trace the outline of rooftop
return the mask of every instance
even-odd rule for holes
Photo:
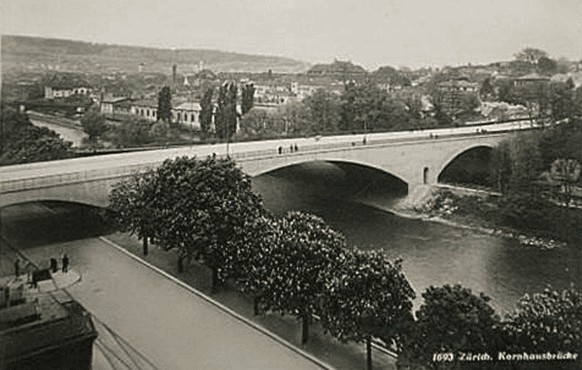
[[[27,298],[26,302],[6,308],[0,308],[0,351],[0,363],[8,363],[21,360],[67,342],[89,338],[97,335],[89,315],[82,306],[70,299],[60,303],[52,294],[36,291],[32,294],[26,294]],[[13,284],[20,281],[12,276],[1,278],[0,285]],[[25,276],[19,279],[25,283]]]
[[[54,89],[69,89],[83,87],[90,87],[89,83],[78,75],[70,74],[58,74],[53,76],[46,85]]]
[[[542,76],[536,73],[532,73],[518,78],[515,80],[526,81],[548,81],[550,80],[548,77]]]
[[[114,104],[122,102],[128,100],[130,100],[130,98],[126,97],[113,97],[111,98],[107,98],[103,99],[102,103],[109,103]]]
[[[174,107],[174,109],[179,110],[199,111],[201,110],[201,107],[199,103],[195,102],[184,102]]]

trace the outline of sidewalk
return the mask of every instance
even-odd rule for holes
[[[233,287],[228,285],[215,294],[210,294],[210,271],[203,266],[194,264],[185,266],[185,273],[177,273],[176,254],[172,251],[164,251],[150,245],[149,256],[142,256],[142,243],[135,238],[123,233],[116,233],[106,236],[105,238],[153,265],[205,294],[214,300],[226,306],[240,315],[277,335],[323,361],[338,369],[366,369],[366,363],[365,345],[361,343],[341,343],[323,332],[322,328],[316,323],[311,326],[309,342],[305,345],[301,345],[301,323],[292,316],[282,316],[278,314],[269,314],[262,316],[254,316],[252,301]],[[377,350],[373,350],[373,369],[396,369],[396,359]]]
[[[31,272],[40,268],[45,268],[43,261],[35,261],[30,258],[25,251],[19,250],[17,251],[7,244],[0,251],[0,277],[16,279],[14,275],[14,269],[13,264],[16,259],[19,259],[21,263],[21,271],[18,279],[26,282],[27,290],[31,293],[35,293],[39,292],[46,293],[55,291],[67,288],[79,282],[82,278],[81,274],[71,267],[66,273],[59,269],[54,273],[50,273],[50,280],[39,281],[36,288],[31,286]],[[47,256],[47,262],[51,256]]]

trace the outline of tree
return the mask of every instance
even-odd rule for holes
[[[482,98],[484,98],[489,97],[493,95],[495,91],[491,83],[491,78],[487,77],[483,82],[480,89],[480,93]]]
[[[494,185],[496,189],[502,193],[507,193],[511,176],[511,170],[510,147],[509,141],[505,140],[500,142],[498,146],[492,149],[489,164],[490,182]]]
[[[315,93],[305,99],[304,103],[311,117],[312,127],[310,131],[316,134],[321,134],[335,132],[338,128],[340,117],[340,102],[337,95],[319,88]]]
[[[574,98],[575,100],[573,85],[573,83],[570,78],[567,83],[552,83],[550,86],[550,103],[551,116],[556,122],[566,118],[570,118],[574,117],[576,108]]]
[[[327,281],[325,293],[322,302],[322,325],[325,330],[341,341],[347,341],[366,342],[368,370],[372,368],[371,345],[372,337],[380,337],[390,344],[400,336],[399,329],[406,323],[410,323],[413,319],[411,310],[414,292],[403,274],[401,260],[389,261],[384,253],[375,251],[367,252],[353,250],[335,271],[332,279]]]
[[[255,89],[254,84],[250,83],[243,86],[241,94],[241,109],[242,115],[244,115],[251,110],[254,104],[254,97]]]
[[[387,94],[370,81],[367,81],[361,84],[357,84],[352,82],[347,83],[341,96],[341,130],[348,131],[373,130],[386,126],[386,118],[384,109],[387,98]]]
[[[108,130],[108,125],[107,125],[105,117],[100,114],[97,110],[93,109],[85,113],[81,119],[81,124],[84,131],[88,134],[88,138],[91,143],[96,143],[99,138]]]
[[[497,348],[498,326],[499,320],[489,302],[490,298],[481,293],[479,296],[473,294],[471,290],[458,285],[445,285],[441,287],[430,287],[422,295],[424,300],[416,314],[416,322],[404,333],[402,350],[398,357],[398,365],[403,367],[419,365],[429,368],[459,368],[457,352],[482,353]],[[433,363],[433,354],[449,352],[455,354],[454,360],[450,363]]]
[[[551,97],[551,93],[549,85],[545,83],[537,83],[532,86],[526,85],[515,88],[511,90],[511,99],[513,103],[517,103],[525,106],[527,109],[530,121],[532,125],[537,124],[544,128],[544,122],[549,114]]]
[[[265,276],[258,277],[261,281],[268,282],[259,289],[262,293],[261,303],[265,310],[292,314],[302,321],[302,343],[307,343],[309,335],[309,325],[314,314],[320,314],[319,302],[324,292],[325,286],[342,259],[344,254],[345,241],[343,236],[329,227],[322,219],[310,214],[298,212],[291,212],[279,221],[279,242],[275,244],[274,248],[267,262],[270,267]]]
[[[247,114],[243,116],[240,122],[240,129],[237,135],[247,139],[262,139],[280,137],[283,133],[285,129],[285,123],[284,118],[279,111],[275,112],[270,112],[266,110],[254,108],[250,110]]]
[[[154,199],[152,198],[155,194],[156,174],[152,169],[143,173],[136,174],[121,182],[115,185],[109,194],[110,208],[120,230],[136,235],[139,239],[143,241],[143,254],[148,255],[148,238],[152,240],[157,240],[158,223],[160,215],[158,210],[153,207]]]
[[[548,53],[542,50],[530,47],[526,47],[516,54],[515,55],[515,60],[526,62],[537,66],[539,61],[541,57],[548,58]]]
[[[265,308],[261,303],[268,292],[272,291],[273,286],[272,283],[279,274],[278,268],[284,268],[286,267],[275,263],[278,259],[276,254],[280,250],[281,229],[277,220],[267,216],[250,219],[245,226],[245,232],[236,253],[229,258],[238,260],[238,264],[231,263],[241,269],[230,273],[236,280],[237,286],[245,293],[253,298],[254,308],[254,314],[257,315],[265,312]],[[285,268],[291,268],[290,265]]]
[[[550,174],[552,179],[559,182],[563,190],[563,194],[566,207],[568,207],[572,196],[572,185],[577,182],[580,177],[581,167],[579,162],[574,159],[556,159],[551,166]]]
[[[178,266],[180,271],[183,267],[183,261],[196,258],[212,270],[212,287],[214,291],[219,282],[228,278],[228,272],[237,269],[227,264],[232,260],[224,258],[237,246],[233,241],[241,240],[247,222],[264,214],[261,198],[252,191],[250,177],[242,172],[231,159],[222,159],[212,156],[202,160],[184,157],[164,161],[162,165],[154,170],[145,184],[144,196],[148,201],[148,212],[155,222],[155,230],[151,233],[155,242],[164,249],[177,249],[179,253]]]
[[[540,72],[544,74],[548,74],[550,75],[556,72],[557,68],[557,64],[556,61],[545,56],[541,56],[537,61],[537,67]]]
[[[171,98],[172,100],[171,91],[168,86],[163,86],[158,95],[158,101],[157,116],[159,120],[163,120],[171,125],[172,123],[172,105]]]
[[[517,309],[507,317],[503,324],[503,329],[507,342],[507,352],[522,353],[548,353],[568,352],[579,353],[582,349],[582,294],[571,288],[560,292],[553,290],[547,289],[542,293],[531,295],[526,295],[519,300]],[[569,369],[578,369],[582,367],[582,359],[579,355],[577,361],[565,362],[559,362],[560,368]]]
[[[219,138],[229,140],[236,131],[238,115],[236,108],[237,86],[231,82],[226,82],[219,89],[215,122],[216,133]]]
[[[118,126],[113,126],[110,133],[111,141],[119,147],[132,147],[139,146],[151,143],[153,139],[150,133],[151,127],[151,123],[145,120],[137,118],[133,118],[128,121],[121,122]]]
[[[474,112],[476,108],[480,107],[481,103],[477,94],[469,93],[468,94],[464,94],[460,97],[460,101],[459,108],[462,113],[469,113]]]
[[[4,165],[52,160],[72,157],[73,153],[71,150],[72,143],[64,141],[58,134],[47,128],[34,126],[30,121],[27,115],[18,112],[2,105],[0,117],[0,165]]]
[[[524,192],[532,194],[535,188],[534,183],[538,178],[541,172],[542,166],[541,157],[541,153],[539,149],[539,139],[536,133],[517,135],[510,140],[509,149],[511,168],[509,182],[509,188],[514,191],[520,192]]]
[[[214,88],[212,87],[205,91],[200,103],[201,108],[200,117],[200,122],[201,138],[204,139],[206,138],[209,132],[210,128],[212,124],[212,119],[214,111],[213,98]]]
[[[283,123],[283,131],[284,135],[289,135],[287,134],[296,135],[307,134],[312,133],[312,123],[310,114],[304,102],[291,102],[282,106],[277,109],[277,115],[282,117]]]

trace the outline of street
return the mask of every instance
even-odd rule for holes
[[[114,330],[160,369],[302,369],[319,368],[316,364],[195,295],[99,239],[91,238],[25,249],[24,253],[34,261],[43,261],[52,256],[61,255],[66,252],[70,258],[72,267],[82,275],[82,280],[68,288],[69,293],[88,310]]]

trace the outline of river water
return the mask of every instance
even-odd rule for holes
[[[578,289],[582,289],[582,246],[572,245],[551,250],[542,250],[521,245],[517,241],[438,223],[399,217],[385,210],[352,201],[349,194],[357,194],[362,185],[362,174],[354,175],[336,167],[320,163],[314,166],[295,167],[254,178],[255,189],[262,194],[266,206],[275,213],[283,213],[289,210],[300,210],[312,212],[324,218],[330,225],[344,233],[349,244],[364,249],[382,249],[392,258],[402,258],[405,274],[417,293],[416,308],[422,302],[421,295],[428,286],[459,283],[477,293],[482,292],[492,298],[491,304],[501,315],[513,309],[518,299],[525,294],[539,292],[549,286],[562,289],[574,284]],[[386,203],[386,197],[394,197],[387,185],[384,192],[377,192],[367,199],[377,198],[378,203]],[[350,175],[357,180],[349,180]]]

